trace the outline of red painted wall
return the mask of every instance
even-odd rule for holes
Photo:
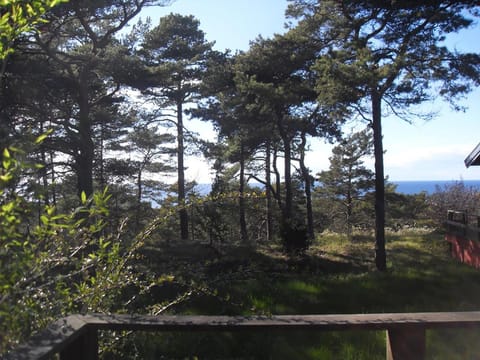
[[[451,253],[453,257],[459,260],[464,263],[468,264],[476,268],[480,268],[480,241],[470,240],[462,236],[451,234],[446,234],[445,238],[451,245]]]

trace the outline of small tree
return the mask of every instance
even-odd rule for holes
[[[200,22],[192,16],[184,16],[177,14],[171,14],[160,19],[159,25],[146,33],[145,38],[138,53],[141,57],[145,72],[143,77],[139,78],[136,86],[142,90],[144,94],[163,110],[167,108],[173,110],[174,116],[167,116],[163,111],[158,120],[173,123],[176,129],[177,148],[178,201],[179,207],[180,229],[181,239],[185,240],[189,238],[188,223],[188,213],[184,205],[186,199],[184,158],[185,154],[185,138],[184,111],[186,106],[200,100],[200,82],[205,72],[205,65],[213,44],[206,41],[204,32],[199,29]]]
[[[333,154],[330,158],[330,165],[329,170],[318,173],[318,178],[320,182],[320,187],[318,191],[323,194],[326,198],[334,199],[340,208],[340,212],[343,216],[343,221],[349,240],[352,236],[352,228],[355,221],[354,216],[356,203],[363,200],[366,193],[374,187],[374,173],[369,169],[364,166],[364,158],[372,155],[373,149],[373,144],[369,130],[365,130],[350,135],[332,150]]]

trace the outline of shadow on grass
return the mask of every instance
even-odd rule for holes
[[[478,310],[480,301],[480,272],[449,258],[448,246],[443,240],[443,234],[429,234],[388,235],[387,242],[388,271],[381,273],[373,269],[373,239],[362,238],[358,241],[337,244],[321,243],[303,256],[289,257],[274,248],[250,248],[232,246],[214,250],[198,244],[193,250],[188,244],[166,249],[153,249],[145,254],[153,268],[160,273],[171,273],[205,289],[173,309],[174,313],[239,315],[260,314],[316,314],[451,311]],[[203,334],[166,335],[152,342],[174,344],[177,349],[192,349],[191,355],[177,354],[180,358],[200,354],[207,358],[241,358],[318,359],[327,358],[362,359],[385,358],[385,338],[383,333],[370,332],[352,333],[348,332],[332,333],[299,332],[295,334]],[[450,349],[468,349],[468,354],[480,350],[480,345],[468,345],[479,331],[456,336],[448,332],[437,331],[428,334],[428,345],[433,358],[443,359],[460,358],[446,348],[445,341],[449,341]],[[154,301],[161,301],[162,291],[157,291]],[[203,349],[209,341],[214,343],[209,350]]]
[[[341,313],[478,310],[480,294],[480,277],[477,270],[459,263],[448,256],[448,245],[440,234],[411,234],[407,235],[390,235],[387,239],[387,256],[390,269],[384,273],[376,272],[373,265],[373,239],[344,243],[333,251],[323,251],[321,245],[301,256],[289,257],[273,247],[255,249],[242,246],[225,246],[217,250],[205,244],[181,244],[164,248],[148,249],[145,254],[149,267],[160,274],[170,274],[186,283],[197,283],[212,291],[200,292],[185,305],[180,306],[181,310],[202,314],[295,313]],[[175,294],[175,289],[184,290],[184,286],[168,284],[159,289],[171,296]],[[161,300],[162,291],[155,291],[155,301]]]

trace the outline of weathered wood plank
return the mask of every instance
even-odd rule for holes
[[[177,331],[222,331],[297,330],[337,331],[346,330],[388,330],[390,342],[388,346],[392,354],[392,359],[399,359],[398,355],[415,348],[419,351],[424,347],[424,333],[426,329],[460,327],[464,328],[473,327],[480,327],[480,311],[474,312],[454,312],[367,314],[298,315],[252,316],[248,317],[240,316],[182,316],[110,315],[95,314],[89,315],[75,315],[59,320],[34,337],[26,344],[21,346],[14,352],[6,356],[6,359],[22,360],[27,359],[45,359],[52,354],[61,353],[63,358],[69,358],[67,354],[74,354],[76,349],[87,344],[89,354],[94,359],[98,350],[96,334],[98,330]],[[409,335],[413,328],[413,339]]]
[[[182,330],[186,331],[199,330],[232,331],[246,329],[251,330],[263,328],[290,329],[312,329],[329,331],[334,330],[384,330],[400,328],[406,325],[420,325],[425,328],[480,326],[480,311],[476,312],[456,312],[448,313],[442,312],[420,313],[352,314],[310,315],[241,316],[186,316],[180,315],[174,316],[110,315],[87,315],[82,317],[85,322],[102,330],[146,330],[159,331]]]
[[[13,360],[39,359],[38,360],[48,359],[53,355],[65,348],[78,337],[82,335],[82,330],[86,325],[81,316],[76,315],[72,315],[55,321],[44,330],[33,336],[25,343],[16,348],[15,351],[6,355],[4,359]]]

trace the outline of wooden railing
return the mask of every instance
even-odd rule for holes
[[[470,240],[480,241],[480,216],[477,214],[472,214],[466,211],[448,210],[447,213],[447,219],[446,223],[447,229],[447,233],[454,235],[462,236]]]
[[[426,350],[425,341],[425,333],[427,329],[462,327],[460,328],[480,327],[480,312],[406,313],[382,314],[322,315],[291,315],[239,317],[219,316],[151,316],[129,315],[72,315],[57,321],[6,356],[9,360],[32,359],[47,359],[58,353],[61,360],[98,359],[98,331],[112,330],[155,331],[182,331],[186,332],[199,331],[241,331],[280,330],[287,331],[298,330],[323,331],[356,330],[360,331],[375,330],[386,330],[387,334],[386,359],[424,359]]]
[[[445,239],[450,243],[450,250],[452,256],[460,261],[476,268],[480,269],[480,216],[477,214],[470,214],[466,211],[448,210],[447,215]]]

